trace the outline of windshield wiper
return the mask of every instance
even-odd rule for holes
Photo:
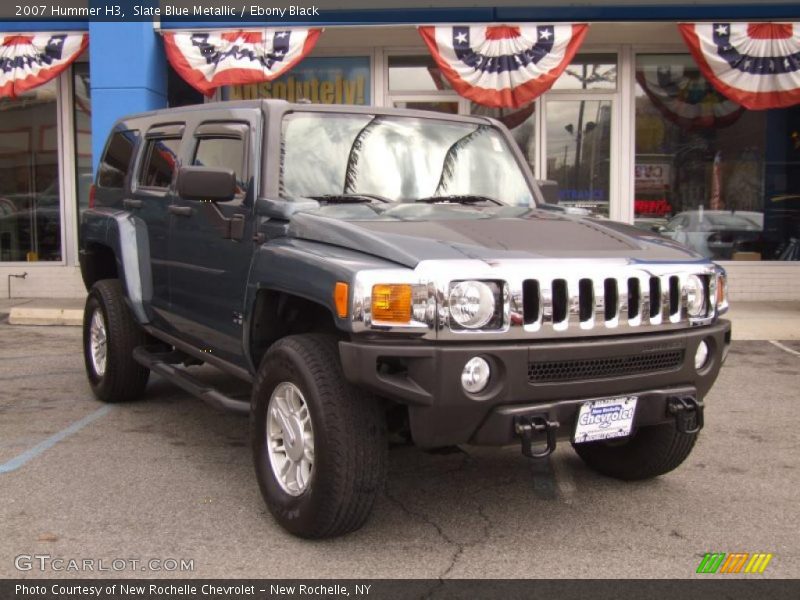
[[[464,194],[460,195],[455,194],[451,195],[436,195],[417,199],[415,202],[432,204],[437,203],[473,204],[485,202],[490,202],[496,205],[503,206],[503,203],[492,198],[480,195]]]
[[[390,200],[381,196],[372,194],[352,193],[343,193],[339,194],[329,194],[313,196],[308,197],[312,199],[330,204],[347,204],[370,203],[374,201],[385,202],[383,203],[390,202]]]

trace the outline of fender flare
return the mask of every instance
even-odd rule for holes
[[[118,272],[126,293],[127,300],[138,322],[143,325],[150,321],[150,305],[152,298],[153,289],[149,249],[149,240],[146,226],[143,220],[123,211],[96,209],[90,209],[84,212],[82,224],[83,244],[94,243],[104,245],[112,250],[116,259]]]

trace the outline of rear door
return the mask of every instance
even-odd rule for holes
[[[137,162],[131,188],[131,197],[124,201],[124,207],[145,223],[148,238],[152,279],[152,300],[151,305],[154,321],[163,327],[169,320],[168,316],[170,309],[169,284],[170,270],[169,266],[170,226],[171,215],[169,210],[174,191],[175,177],[179,163],[180,149],[185,125],[181,123],[163,123],[153,125],[146,131]]]
[[[236,175],[239,189],[232,201],[216,202],[186,199],[175,195],[171,206],[172,216],[170,251],[170,292],[174,324],[186,341],[231,362],[241,363],[243,354],[242,343],[243,305],[248,273],[253,250],[253,209],[255,196],[257,144],[260,139],[260,119],[256,111],[241,112],[221,111],[219,115],[203,112],[203,120],[194,124],[187,140],[185,164],[203,167],[232,169]]]

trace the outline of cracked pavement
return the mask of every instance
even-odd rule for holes
[[[450,453],[429,454],[405,445],[391,448],[388,484],[364,529],[339,539],[311,542],[290,537],[273,522],[259,495],[248,448],[247,418],[219,413],[154,376],[145,401],[115,406],[10,472],[0,472],[0,577],[78,576],[347,578],[692,577],[705,551],[774,553],[764,577],[796,577],[800,571],[800,542],[792,521],[797,505],[800,447],[793,418],[797,407],[800,358],[766,342],[735,342],[718,384],[707,399],[706,427],[693,454],[678,471],[650,482],[624,483],[593,474],[563,442],[550,460],[534,462],[522,458],[518,448],[468,448]],[[100,409],[85,381],[78,328],[0,326],[0,466],[29,451],[51,436]],[[17,572],[13,559],[20,554],[47,554],[54,557],[114,560],[119,557],[194,559],[193,573],[140,572],[100,573]],[[225,381],[214,370],[203,370],[210,381]]]

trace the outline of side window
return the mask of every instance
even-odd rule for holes
[[[245,168],[245,143],[243,139],[230,137],[203,137],[198,140],[192,165],[199,166],[230,169],[234,171],[238,185],[238,193],[244,193],[247,186],[247,176]]]
[[[140,133],[135,130],[126,130],[113,133],[98,167],[97,183],[99,187],[110,188],[123,188],[125,179],[129,172],[134,150]]]
[[[177,166],[177,156],[181,138],[153,138],[148,139],[139,176],[139,185],[145,187],[168,188],[171,182]]]

